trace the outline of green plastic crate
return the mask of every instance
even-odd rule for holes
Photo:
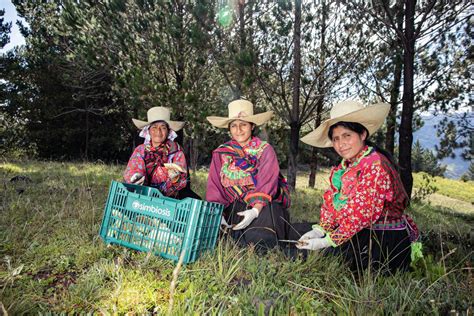
[[[168,259],[178,261],[182,251],[185,251],[183,263],[195,262],[203,251],[215,248],[215,246],[221,220],[223,205],[190,198],[179,200],[163,196],[159,190],[149,187],[112,181],[104,212],[100,233],[105,242],[117,244],[136,250],[150,252]]]

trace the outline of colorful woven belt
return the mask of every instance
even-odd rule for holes
[[[401,219],[389,220],[385,220],[374,223],[370,228],[374,230],[404,230],[407,228],[407,224],[404,218],[399,218]]]

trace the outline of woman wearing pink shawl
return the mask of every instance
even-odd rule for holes
[[[268,143],[253,135],[256,126],[262,125],[272,117],[272,111],[253,115],[253,104],[245,100],[235,100],[228,105],[229,111],[229,117],[207,117],[208,121],[214,126],[221,128],[228,128],[232,138],[231,140],[223,144],[213,151],[207,186],[206,200],[225,204],[224,219],[229,222],[232,228],[231,235],[241,245],[254,244],[260,249],[272,248],[278,244],[278,240],[287,238],[289,218],[288,210],[290,199],[285,179],[281,176],[276,154],[272,146]]]

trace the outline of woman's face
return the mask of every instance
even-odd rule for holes
[[[153,124],[149,127],[149,128],[152,144],[153,146],[157,146],[162,143],[165,142],[168,136],[169,131],[167,126],[166,123],[162,122],[158,122]]]
[[[338,126],[333,129],[332,137],[331,141],[334,148],[339,155],[344,159],[349,160],[353,158],[358,155],[365,145],[364,142],[367,135],[365,131],[361,135],[351,130],[341,126]]]
[[[249,142],[251,138],[253,127],[254,126],[250,123],[245,121],[239,120],[235,120],[230,123],[229,128],[232,138],[236,141],[242,146],[247,145]]]

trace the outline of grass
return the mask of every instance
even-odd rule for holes
[[[124,166],[118,165],[22,161],[0,163],[0,177],[2,186],[0,208],[0,311],[2,306],[11,314],[36,313],[51,313],[162,314],[167,312],[170,295],[170,285],[175,264],[168,260],[116,246],[107,247],[98,236],[107,190],[112,179],[120,179]],[[472,238],[473,214],[470,209],[445,207],[423,202],[411,206],[410,211],[423,232],[426,266],[408,273],[388,277],[366,274],[358,280],[338,260],[311,253],[308,260],[289,261],[279,250],[260,257],[251,248],[239,249],[229,240],[222,240],[213,252],[207,253],[195,263],[183,267],[179,274],[171,314],[256,314],[260,315],[301,314],[445,314],[455,312],[471,314],[473,309],[474,278],[472,268]],[[293,220],[317,221],[322,191],[326,186],[327,172],[317,175],[317,189],[306,188],[306,175],[298,175],[291,214]],[[446,196],[469,204],[474,184],[437,180],[439,200]],[[193,186],[202,197],[205,193],[206,171],[202,170],[192,175]],[[457,185],[456,196],[446,186]],[[16,176],[25,176],[17,181],[9,181]]]
[[[457,180],[450,179],[439,177],[434,177],[434,185],[438,191],[437,192],[438,194],[455,199],[469,203],[472,205],[474,204],[474,181],[469,181],[465,182]],[[421,174],[414,174],[414,187],[422,185],[423,181]]]

